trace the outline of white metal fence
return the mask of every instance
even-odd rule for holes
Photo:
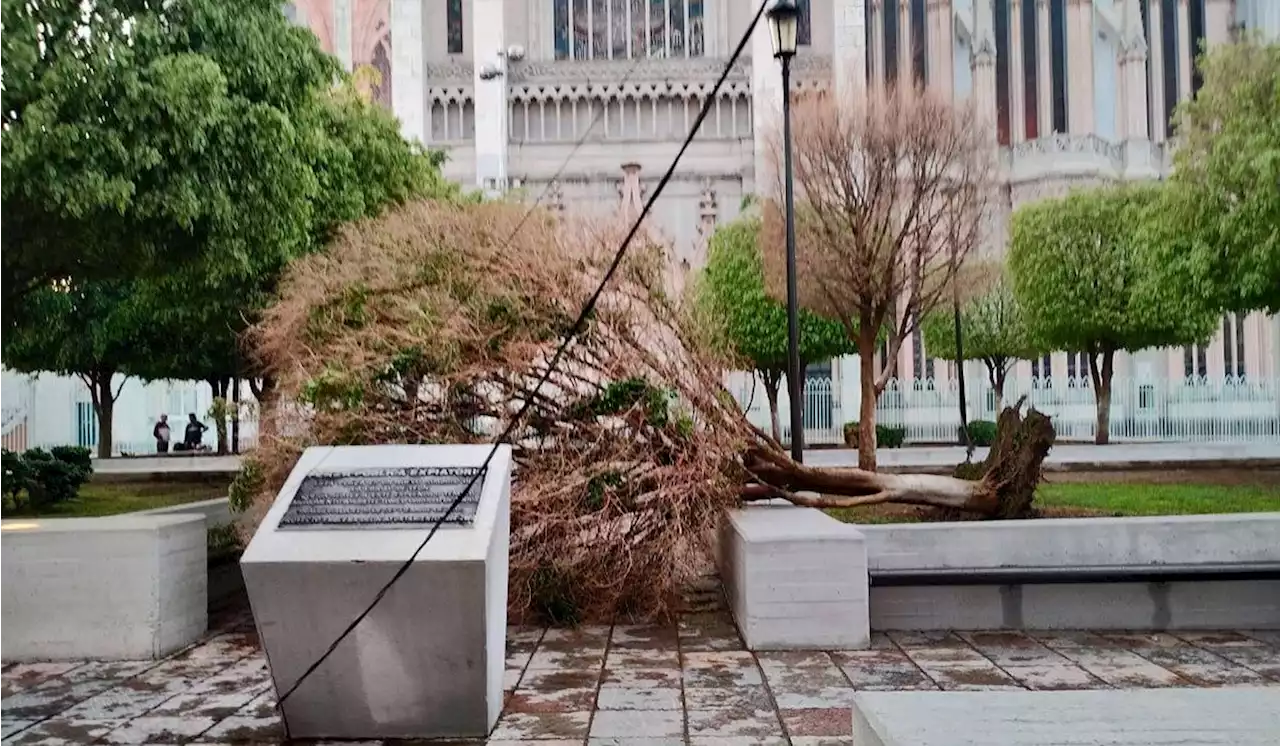
[[[1113,381],[1110,411],[1110,436],[1113,441],[1146,442],[1280,442],[1280,379],[1234,378],[1184,380],[1118,378]],[[877,401],[877,423],[905,429],[907,443],[956,443],[959,437],[959,390],[955,381],[891,381]],[[1061,440],[1093,440],[1096,428],[1096,399],[1090,379],[1011,380],[1006,383],[1003,400],[1007,406],[1026,395],[1028,405],[1050,416]],[[843,396],[831,378],[808,378],[805,391],[805,436],[807,445],[843,444],[843,424],[858,419],[857,385]],[[753,387],[751,377],[737,373],[729,386],[754,424],[769,429],[769,409],[761,387]],[[966,404],[969,420],[995,420],[997,405],[994,390],[985,380],[968,382]],[[785,390],[779,394],[779,414],[784,440],[789,440],[789,403]]]

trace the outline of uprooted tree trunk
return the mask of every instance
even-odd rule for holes
[[[263,402],[262,431],[281,434],[263,439],[246,463],[236,494],[253,521],[266,514],[305,446],[313,444],[490,443],[497,433],[509,431],[518,476],[512,487],[508,599],[513,617],[572,620],[664,617],[679,606],[682,591],[712,568],[712,548],[725,511],[750,498],[782,496],[799,504],[829,505],[901,502],[989,516],[1026,516],[1042,459],[1054,439],[1047,419],[1037,413],[1004,412],[986,476],[978,483],[933,476],[894,476],[849,469],[816,469],[791,462],[778,439],[749,423],[739,403],[724,387],[724,374],[735,362],[717,357],[717,333],[657,289],[664,255],[649,241],[635,245],[572,344],[560,349],[561,336],[600,281],[627,226],[527,215],[519,205],[499,203],[446,207],[416,202],[344,231],[328,251],[292,263],[278,301],[253,333],[265,374],[278,377],[278,391]]]
[[[1032,501],[1040,479],[1042,462],[1056,439],[1049,417],[1033,409],[1023,419],[1020,400],[1017,405],[1003,411],[999,417],[997,437],[989,452],[982,478],[976,481],[926,474],[885,474],[850,468],[815,468],[796,463],[772,448],[752,448],[745,454],[744,467],[760,481],[744,487],[743,498],[747,500],[782,498],[797,505],[822,508],[853,507],[892,503],[932,507],[950,511],[960,511],[1001,519],[1024,518],[1033,516]],[[797,494],[802,492],[820,493],[817,497]]]

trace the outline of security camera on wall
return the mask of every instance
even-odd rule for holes
[[[508,48],[506,56],[511,62],[519,62],[525,57],[525,50],[523,46],[519,45],[513,45]]]
[[[479,70],[479,76],[482,81],[488,81],[496,79],[502,75],[501,69],[495,64],[491,63],[487,63]]]

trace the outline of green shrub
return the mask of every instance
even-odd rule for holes
[[[236,475],[228,489],[229,504],[233,512],[242,512],[248,509],[256,496],[265,487],[265,474],[261,463],[251,457],[244,460],[240,470]]]
[[[86,481],[93,471],[92,458],[92,451],[87,447],[65,445],[52,447],[49,452],[55,459],[72,464],[84,472]]]
[[[2,451],[3,474],[3,494],[16,504],[20,493],[25,491],[29,478],[29,474],[21,454],[6,449]]]
[[[877,443],[879,447],[890,448],[899,448],[903,446],[906,436],[906,431],[905,427],[897,427],[878,425],[876,427]]]
[[[967,429],[974,446],[987,447],[994,443],[996,434],[996,423],[988,420],[977,420],[969,423]],[[966,442],[963,428],[957,428],[959,440],[963,446]]]
[[[85,449],[69,447],[58,447],[51,452],[40,448],[32,449],[20,454],[18,472],[23,476],[14,480],[26,495],[25,506],[38,510],[75,498],[81,485],[91,476],[92,466]],[[18,490],[13,490],[15,507],[19,503]],[[6,484],[6,493],[11,488]],[[6,464],[6,472],[10,471]]]
[[[859,423],[856,421],[848,422],[843,425],[843,436],[845,444],[852,448],[857,448],[859,441]]]
[[[902,427],[896,427],[877,424],[876,429],[877,446],[883,448],[899,448],[903,446],[906,436],[906,429]],[[859,421],[847,422],[843,427],[844,441],[848,447],[857,448],[859,444]]]

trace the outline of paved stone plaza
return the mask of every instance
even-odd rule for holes
[[[726,612],[687,615],[668,627],[590,627],[575,631],[511,628],[508,638],[507,707],[489,744],[537,742],[542,746],[632,744],[636,746],[787,744],[851,744],[850,696],[857,690],[1040,690],[1181,687],[1280,686],[1280,632],[1240,631],[1170,634],[1075,632],[1028,635],[1014,632],[876,634],[869,652],[747,653]],[[161,662],[9,664],[3,669],[3,720],[5,744],[282,743],[284,735],[250,617],[240,608],[213,620],[216,632],[199,645]]]

